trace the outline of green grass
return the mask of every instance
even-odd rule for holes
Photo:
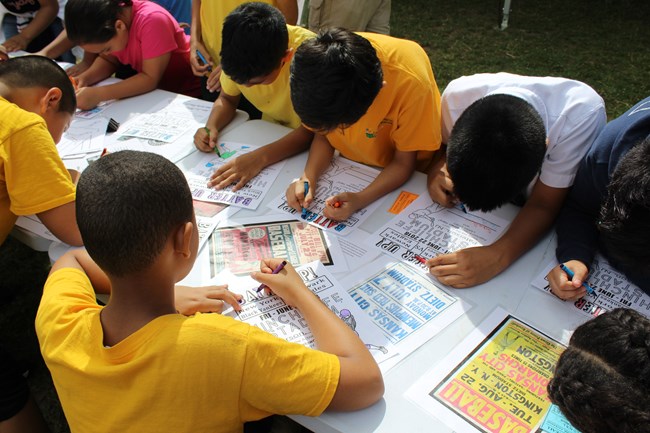
[[[498,31],[499,1],[493,0],[441,1],[436,0],[393,0],[391,26],[392,35],[418,41],[429,54],[440,91],[454,78],[475,73],[505,71],[522,74],[563,76],[586,82],[605,98],[609,119],[617,117],[638,101],[650,95],[650,30],[646,22],[650,14],[650,2],[646,0],[581,0],[565,1],[555,0],[535,1],[513,0],[509,29]],[[9,349],[30,367],[29,381],[33,393],[53,431],[59,433],[68,431],[48,373],[40,357],[33,327],[33,322],[43,282],[47,274],[48,260],[46,254],[34,252],[10,238],[0,249],[0,299],[10,292],[16,293],[12,300],[0,300],[0,344]]]

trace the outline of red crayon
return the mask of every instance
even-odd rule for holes
[[[340,208],[341,204],[341,202],[339,201],[335,201],[337,202],[334,202],[332,206],[336,208]]]
[[[422,264],[426,264],[426,259],[423,258],[423,257],[416,255],[414,256],[416,260]]]

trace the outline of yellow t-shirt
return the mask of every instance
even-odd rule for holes
[[[337,129],[327,134],[327,140],[347,158],[369,165],[384,167],[392,160],[395,149],[402,151],[418,151],[418,168],[422,167],[441,144],[441,129],[440,94],[434,78],[430,62],[424,50],[414,42],[383,35],[368,33],[359,33],[359,35],[369,40],[376,51],[382,66],[384,85],[364,116],[355,123],[342,131]]]
[[[215,65],[220,63],[220,55],[222,39],[222,31],[223,23],[228,14],[240,5],[247,2],[247,0],[202,0],[200,10],[201,31],[203,43],[210,55]],[[272,0],[260,0],[261,2],[276,6],[276,2]]]
[[[237,84],[224,73],[221,74],[222,91],[229,95],[235,96],[242,94],[263,114],[262,119],[295,129],[302,123],[293,108],[290,92],[290,59],[282,67],[278,76],[270,85],[255,85],[249,87]],[[306,40],[315,37],[315,33],[300,27],[287,25],[289,39],[288,47],[294,51]]]
[[[338,386],[340,365],[336,356],[282,340],[252,326],[218,314],[197,314],[191,317],[174,314],[158,317],[113,347],[103,347],[103,333],[100,318],[101,307],[97,305],[90,282],[85,274],[78,269],[66,268],[54,272],[47,280],[36,319],[36,329],[43,357],[50,371],[67,420],[73,433],[155,432],[198,433],[242,432],[244,422],[259,419],[273,413],[319,416],[329,404]]]
[[[55,144],[43,118],[36,114],[24,110],[0,96],[0,244],[4,241],[14,225],[17,215],[32,215],[49,210],[75,200],[75,187],[68,172],[65,168],[57,151]]]

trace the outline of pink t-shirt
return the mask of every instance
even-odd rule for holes
[[[133,0],[132,9],[132,19],[129,31],[129,37],[127,45],[124,50],[111,53],[123,64],[128,64],[138,72],[142,71],[143,60],[157,57],[172,51],[172,56],[176,54],[189,53],[189,36],[185,34],[176,21],[164,8],[151,1]]]
[[[171,56],[166,70],[157,87],[162,89],[197,97],[200,92],[200,80],[192,74],[189,58],[190,46],[190,37],[184,33],[177,22],[167,10],[152,1],[133,0],[132,7],[132,17],[127,45],[124,50],[111,53],[123,64],[129,65],[138,72],[142,72],[144,60],[154,58],[171,52]]]

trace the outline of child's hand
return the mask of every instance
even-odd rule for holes
[[[81,110],[89,110],[96,107],[102,100],[96,88],[90,87],[80,87],[76,93],[77,103],[77,107]]]
[[[83,73],[84,72],[92,65],[92,61],[87,63],[85,59],[79,63],[72,66],[66,69],[66,72],[69,76],[76,77]]]
[[[287,204],[297,211],[301,211],[304,208],[308,208],[311,204],[313,200],[313,190],[316,185],[306,178],[304,177],[293,182],[287,189],[286,194]],[[307,182],[309,186],[307,194],[305,196],[305,182]]]
[[[241,295],[232,292],[227,289],[227,285],[194,287],[175,285],[175,303],[177,311],[182,314],[188,316],[192,315],[198,312],[206,313],[213,312],[221,313],[225,308],[227,304],[231,305],[236,311],[240,311],[241,307],[239,303],[242,299]]]
[[[344,192],[330,197],[325,202],[326,206],[323,213],[326,217],[336,221],[343,221],[350,217],[356,211],[361,208],[357,193]]]
[[[219,131],[215,128],[207,125],[204,127],[198,128],[194,136],[194,143],[197,148],[201,151],[206,152],[213,152],[215,147],[217,146]]]
[[[265,284],[268,288],[264,289],[268,294],[269,291],[283,299],[285,303],[293,307],[297,307],[300,302],[300,294],[311,293],[307,288],[304,283],[291,264],[287,263],[281,271],[277,274],[272,274],[273,270],[284,260],[277,258],[271,258],[269,259],[263,259],[260,264],[261,272],[256,272],[251,274],[252,278],[261,283]]]
[[[264,164],[261,159],[256,157],[253,153],[248,153],[231,160],[217,169],[211,176],[208,186],[217,189],[222,189],[235,182],[237,182],[231,190],[236,191],[243,187],[248,181],[254,177],[264,168]]]
[[[433,201],[447,207],[453,207],[457,201],[453,191],[454,189],[454,184],[447,170],[445,155],[436,155],[428,174],[427,182],[429,194]]]
[[[214,67],[213,62],[211,57],[204,45],[202,43],[192,40],[191,44],[190,59],[190,63],[194,76],[205,76],[209,73],[209,69]],[[197,50],[201,53],[208,62],[207,64],[202,61],[197,54]]]
[[[4,61],[9,59],[9,56],[8,56],[6,47],[4,45],[0,44],[0,61]]]
[[[547,277],[552,293],[564,300],[576,300],[586,295],[587,291],[583,284],[586,280],[589,272],[587,266],[579,260],[572,260],[565,263],[565,265],[574,272],[574,276],[572,280],[559,266],[554,267],[548,274]]]
[[[504,261],[501,255],[492,244],[489,246],[473,247],[460,250],[456,252],[437,256],[429,259],[425,262],[430,269],[430,273],[438,279],[443,284],[456,288],[464,288],[474,286],[489,280],[505,269]]]
[[[210,74],[207,79],[206,88],[212,93],[221,91],[220,77],[222,69],[221,68],[221,63],[220,65],[215,66]]]
[[[12,52],[26,49],[29,43],[29,41],[22,34],[18,34],[6,40],[3,44],[8,52]]]

